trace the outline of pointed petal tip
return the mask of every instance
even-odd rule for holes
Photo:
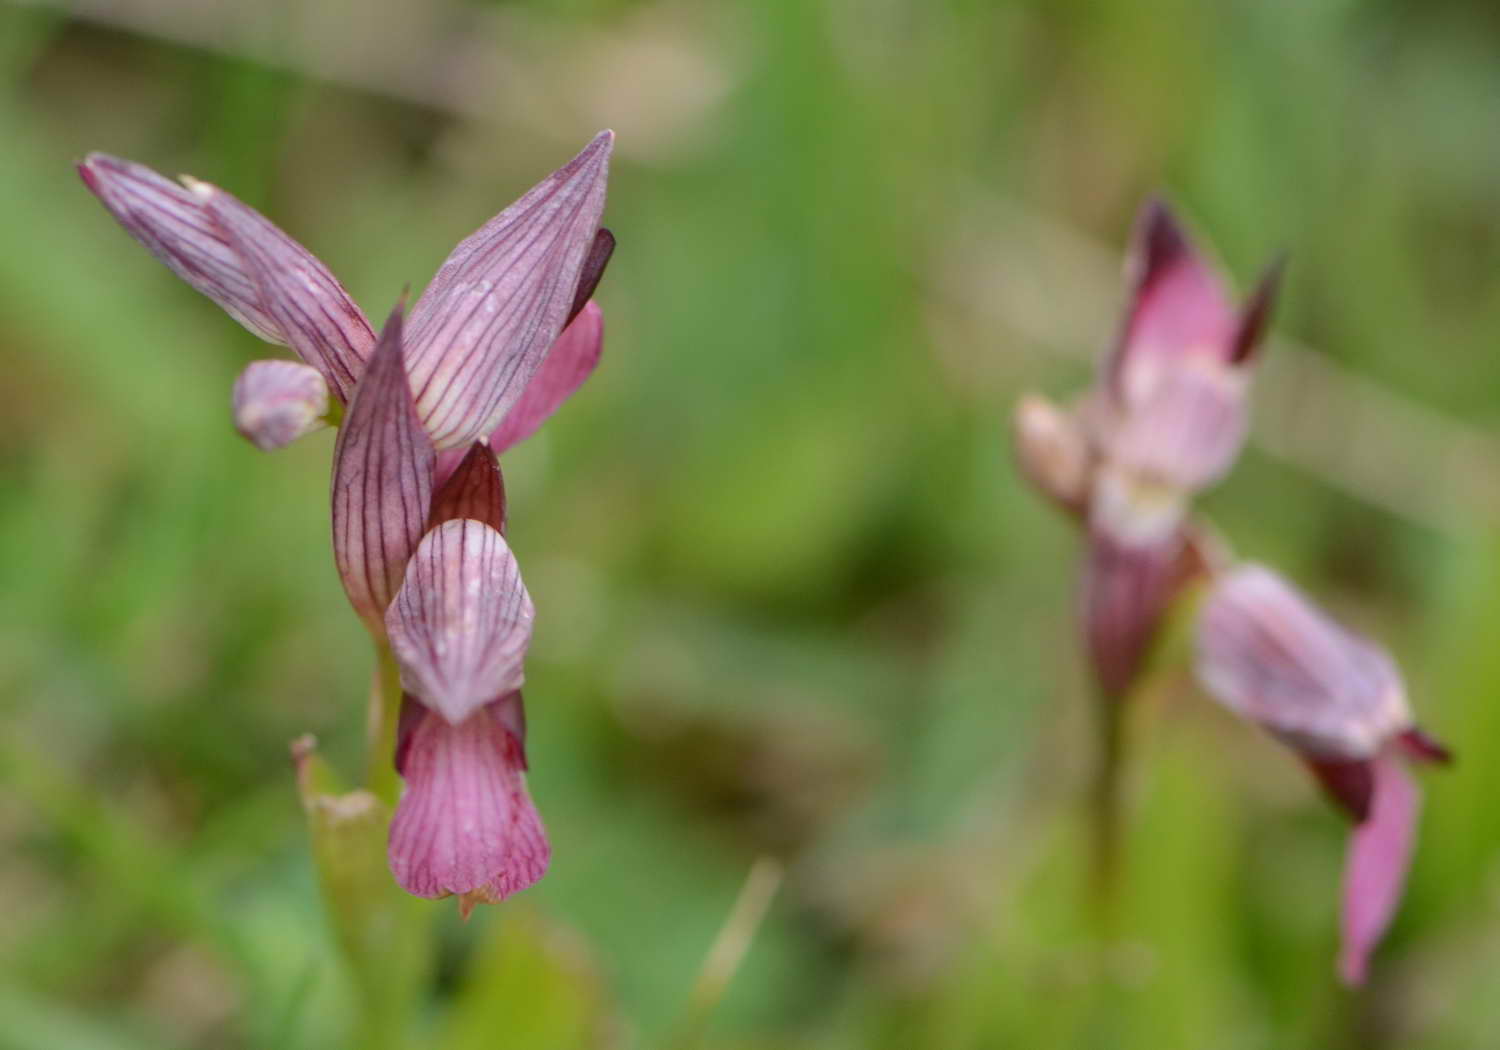
[[[1137,243],[1139,244],[1144,276],[1190,250],[1189,240],[1182,224],[1162,195],[1152,195],[1142,206],[1137,219]]]
[[[1451,748],[1419,728],[1413,727],[1398,735],[1397,740],[1403,754],[1409,759],[1416,762],[1449,766],[1455,761],[1455,755]]]
[[[1255,285],[1240,312],[1239,319],[1233,338],[1230,356],[1231,363],[1238,364],[1250,359],[1262,342],[1278,297],[1281,283],[1288,259],[1287,254],[1283,251],[1268,265]]]

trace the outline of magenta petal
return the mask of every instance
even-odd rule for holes
[[[445,522],[423,537],[407,567],[404,582],[385,616],[391,648],[399,663],[405,689],[456,725],[488,701],[518,689],[522,685],[524,656],[530,641],[534,612],[513,555],[499,531],[471,518]]]
[[[384,635],[384,612],[400,586],[406,566],[425,529],[432,494],[435,454],[415,412],[402,361],[402,328],[399,306],[389,319],[355,392],[335,445],[332,490],[333,547],[336,565],[351,603],[377,638]]]
[[[403,764],[406,789],[394,815],[389,840],[389,861],[395,879],[408,892],[427,899],[462,894],[467,902],[500,900],[535,883],[545,872],[551,852],[545,832],[524,784],[520,743],[503,722],[496,705],[488,705],[456,726],[428,711],[410,735]]]
[[[236,430],[263,451],[278,449],[308,433],[326,426],[329,407],[329,391],[323,376],[311,366],[288,360],[263,360],[250,363],[236,380],[231,395]]]
[[[483,523],[504,534],[506,502],[503,478],[496,456],[486,443],[478,440],[441,482],[433,498],[428,524],[429,530],[447,521],[468,518]]]
[[[1130,260],[1133,287],[1126,320],[1109,365],[1111,387],[1128,401],[1137,374],[1171,359],[1201,353],[1228,363],[1234,355],[1234,337],[1240,320],[1218,275],[1190,242],[1169,209],[1161,201],[1151,201],[1138,219]]]
[[[256,284],[262,309],[275,323],[283,335],[282,341],[291,346],[303,359],[323,373],[342,403],[348,401],[376,339],[365,316],[327,267],[258,212],[216,187],[196,181],[190,183],[190,190],[203,202]]]
[[[259,287],[225,234],[209,214],[204,198],[142,165],[100,153],[91,153],[78,166],[79,176],[125,229],[181,279],[214,301],[251,332],[270,342],[290,344],[279,322],[262,307]]]
[[[498,454],[531,436],[591,375],[601,357],[603,342],[603,313],[596,303],[589,302],[555,342],[543,363],[490,438],[490,446]]]
[[[1338,968],[1341,979],[1348,985],[1361,985],[1366,977],[1368,960],[1387,929],[1399,905],[1413,849],[1420,806],[1420,791],[1400,760],[1389,753],[1374,759],[1375,789],[1369,818],[1352,830],[1343,881],[1342,944]]]
[[[613,135],[604,131],[577,156],[464,241],[451,253],[412,312],[409,361],[419,414],[438,449],[464,446],[491,431],[518,399],[566,323],[600,223]]]
[[[1264,567],[1246,564],[1219,579],[1199,614],[1196,637],[1198,675],[1206,690],[1225,706],[1274,733],[1286,743],[1315,758],[1357,760],[1372,757],[1389,738],[1409,727],[1411,720],[1398,670],[1385,651],[1333,622],[1280,577]]]

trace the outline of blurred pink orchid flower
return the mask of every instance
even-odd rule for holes
[[[1188,511],[1193,495],[1220,479],[1232,465],[1246,437],[1248,372],[1269,316],[1279,278],[1279,265],[1268,271],[1244,306],[1236,308],[1216,271],[1195,248],[1165,205],[1153,200],[1140,214],[1129,255],[1130,297],[1116,343],[1104,360],[1098,385],[1070,412],[1033,395],[1022,399],[1016,414],[1016,448],[1021,471],[1036,488],[1085,526],[1088,538],[1081,601],[1085,636],[1096,678],[1107,697],[1122,698],[1136,679],[1165,612],[1184,582],[1196,575],[1206,558],[1201,535],[1189,522]]]
[[[1398,907],[1414,844],[1420,797],[1405,762],[1449,762],[1449,752],[1415,727],[1398,669],[1382,648],[1334,623],[1278,575],[1258,565],[1243,565],[1217,580],[1199,613],[1196,633],[1198,677],[1206,690],[1227,708],[1266,729],[1298,754],[1334,800],[1355,821],[1344,876],[1339,973],[1346,984],[1364,983],[1369,959]]]

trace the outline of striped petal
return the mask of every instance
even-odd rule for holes
[[[527,385],[520,399],[516,402],[490,437],[490,445],[498,455],[529,437],[587,380],[598,364],[603,346],[603,313],[596,303],[589,302],[555,342],[541,366]]]
[[[476,710],[457,726],[425,708],[409,734],[400,768],[407,785],[393,818],[389,842],[389,862],[395,878],[407,892],[428,899],[460,894],[465,915],[475,903],[498,901],[535,883],[545,873],[551,849],[523,778],[524,758],[508,707],[519,703],[519,696],[510,696]]]
[[[237,379],[232,390],[232,405],[236,430],[264,452],[280,448],[304,435],[327,425],[329,406],[329,391],[323,376],[310,366],[289,360],[264,360],[250,363]]]
[[[336,565],[351,603],[377,638],[384,636],[384,613],[401,584],[406,564],[417,547],[424,530],[432,496],[435,454],[417,417],[403,366],[400,307],[391,315],[355,392],[335,446],[332,488],[333,545]]]
[[[438,449],[462,447],[491,431],[517,400],[567,322],[600,225],[613,135],[604,131],[576,157],[460,244],[443,265],[412,312],[409,363],[419,414]]]
[[[283,333],[283,341],[324,375],[342,403],[348,401],[376,339],[366,318],[328,268],[258,212],[215,186],[194,180],[188,183],[189,189],[203,202],[255,283],[261,307]]]
[[[488,702],[518,689],[522,685],[524,656],[530,640],[534,611],[512,553],[499,531],[474,519],[445,521],[423,537],[411,559],[400,590],[386,614],[386,625],[393,653],[401,667],[404,688],[456,726]]]
[[[1337,969],[1343,982],[1352,986],[1364,984],[1370,958],[1398,909],[1411,859],[1420,809],[1420,791],[1401,761],[1393,755],[1383,755],[1372,762],[1374,787],[1369,816],[1351,832],[1342,891],[1342,945]]]
[[[1199,613],[1196,639],[1198,676],[1207,691],[1228,708],[1267,729],[1289,745],[1314,758],[1351,761],[1372,758],[1388,740],[1411,728],[1412,721],[1398,669],[1382,649],[1336,624],[1275,573],[1258,565],[1245,565],[1219,580]]]
[[[271,342],[290,346],[322,373],[341,401],[346,400],[375,340],[364,316],[324,264],[259,213],[216,186],[186,177],[180,185],[141,165],[95,152],[77,166],[82,179],[126,230],[183,280],[210,298],[254,334]]]

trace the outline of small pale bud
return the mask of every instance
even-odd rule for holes
[[[1081,514],[1087,504],[1091,457],[1086,434],[1075,418],[1040,395],[1027,394],[1018,402],[1013,421],[1013,436],[1016,458],[1020,471],[1035,488],[1063,509],[1075,514]]]
[[[327,425],[330,403],[328,386],[321,374],[312,366],[288,360],[264,360],[251,363],[235,381],[232,398],[235,427],[244,437],[264,452],[284,447],[304,435]]]

